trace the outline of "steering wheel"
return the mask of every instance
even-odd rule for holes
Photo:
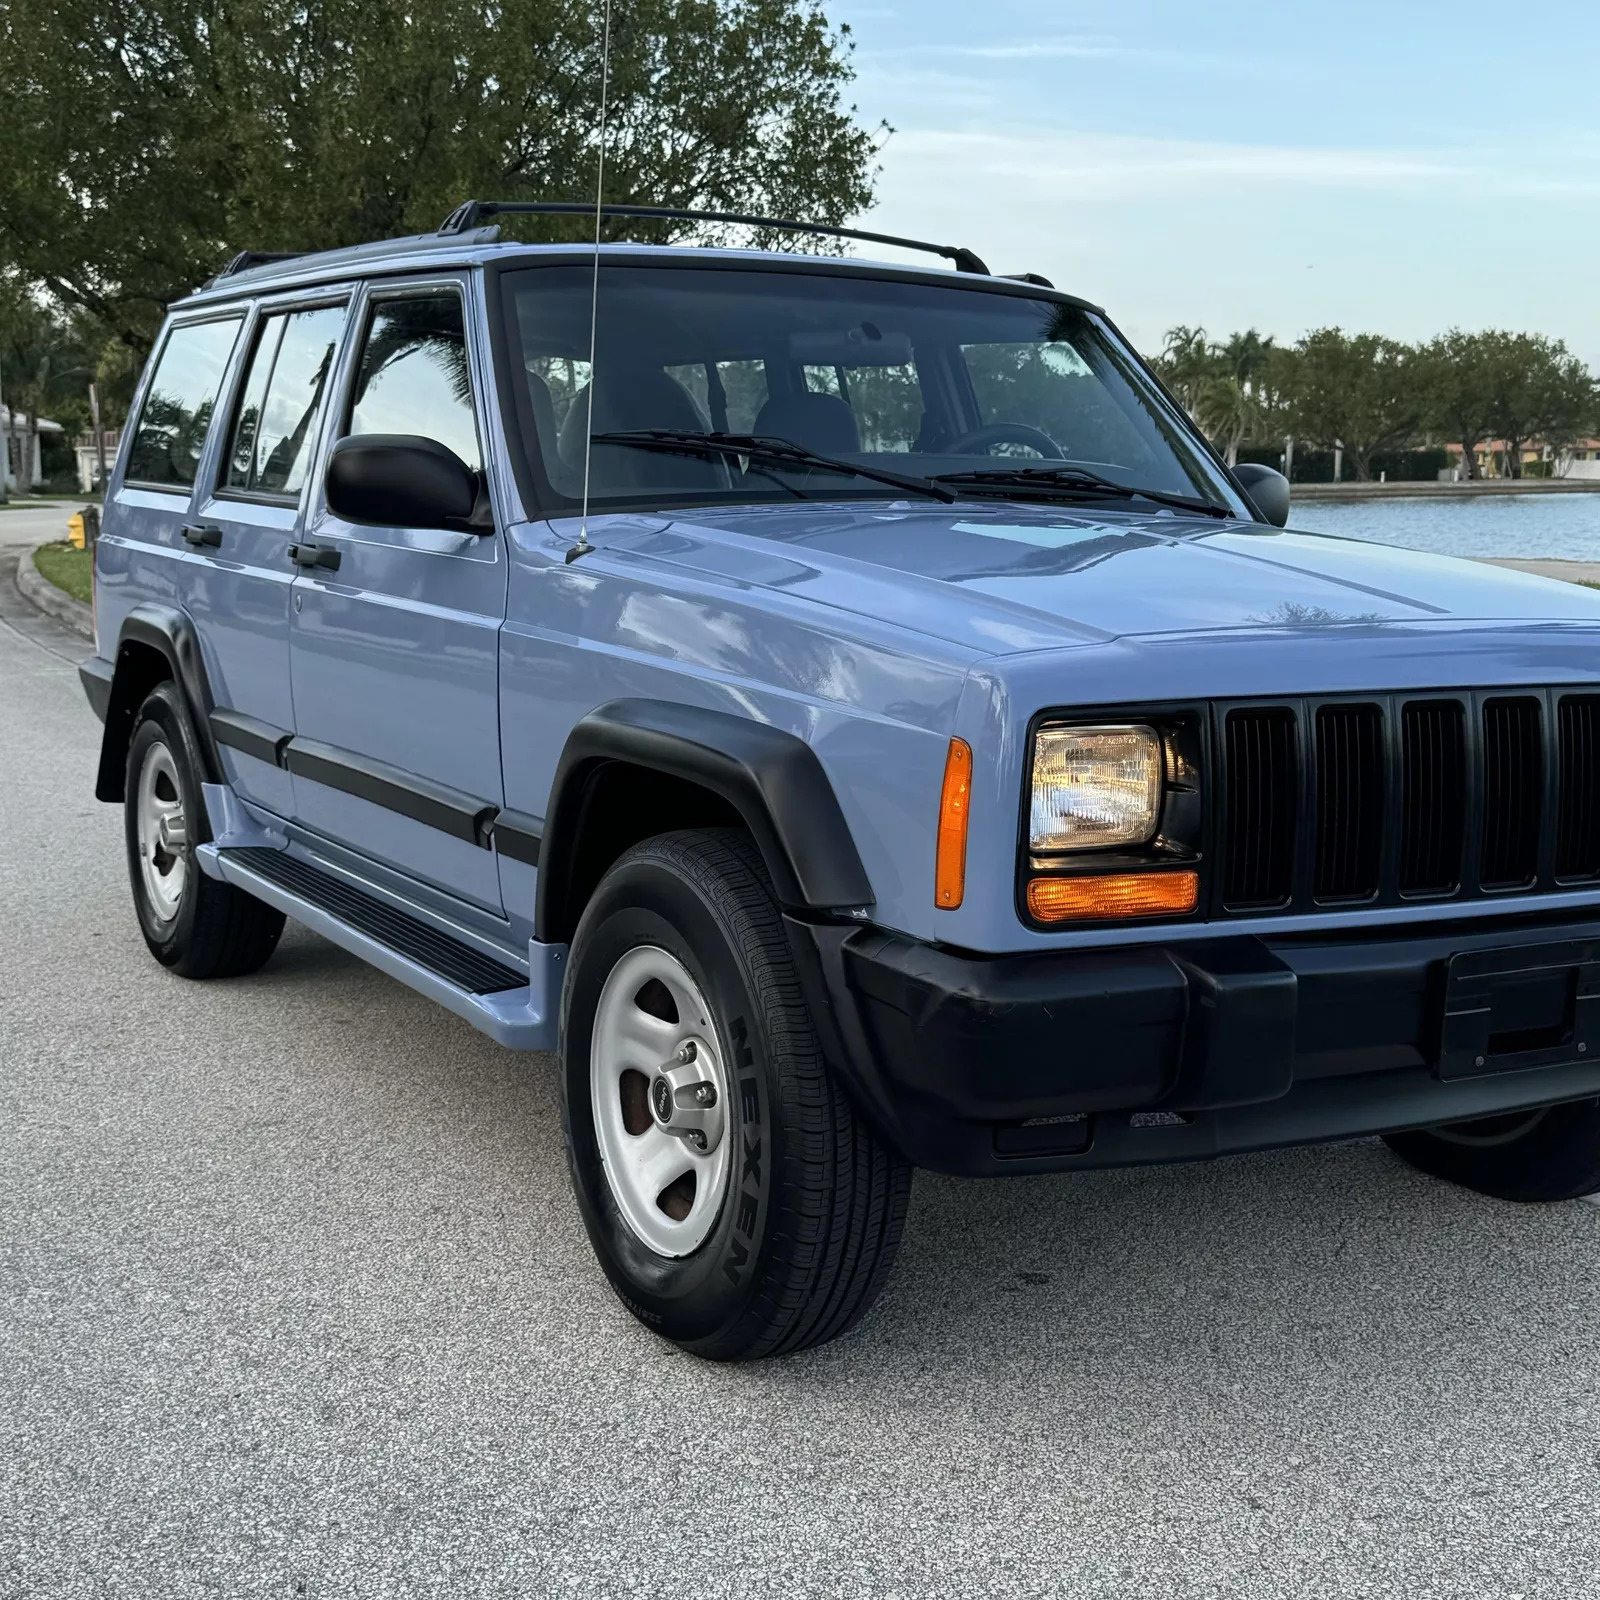
[[[1004,443],[1020,444],[1036,450],[1049,460],[1066,460],[1064,451],[1050,436],[1038,428],[1022,423],[998,421],[968,432],[942,446],[939,453],[953,455],[987,453],[992,445]]]

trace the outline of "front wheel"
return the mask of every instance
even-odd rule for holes
[[[1574,1199],[1600,1191],[1600,1100],[1592,1099],[1385,1136],[1387,1144],[1407,1162],[1425,1172],[1494,1197],[1521,1202],[1548,1202]]]
[[[661,836],[630,849],[602,880],[574,939],[563,1005],[563,1110],[569,1160],[580,1210],[602,1266],[623,1303],[645,1324],[696,1355],[729,1360],[788,1353],[832,1339],[856,1324],[883,1286],[898,1246],[910,1188],[910,1168],[873,1134],[826,1071],[758,852],[741,832],[704,830]]]

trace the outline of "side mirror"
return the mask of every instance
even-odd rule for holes
[[[1263,464],[1245,463],[1234,468],[1234,475],[1245,490],[1250,501],[1268,523],[1281,528],[1286,526],[1290,514],[1291,488],[1289,481],[1284,475]]]
[[[485,532],[493,523],[477,512],[480,498],[479,477],[446,445],[422,436],[371,434],[345,437],[333,446],[326,475],[327,503],[335,514],[354,523],[416,528],[472,528]]]

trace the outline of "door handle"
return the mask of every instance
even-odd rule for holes
[[[341,553],[336,549],[305,542],[289,544],[288,551],[290,560],[301,569],[320,568],[337,571],[341,563]]]
[[[223,539],[223,530],[216,525],[204,524],[186,524],[181,527],[181,535],[186,542],[195,547],[220,547]]]

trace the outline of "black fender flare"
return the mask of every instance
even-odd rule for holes
[[[103,802],[124,800],[126,755],[138,709],[149,689],[144,675],[131,664],[141,647],[153,650],[165,658],[172,678],[182,690],[205,769],[205,782],[222,783],[222,771],[209,719],[213,703],[194,623],[180,608],[146,601],[134,607],[123,622],[117,641],[95,793]]]
[[[872,905],[873,891],[833,787],[814,750],[798,736],[752,719],[712,709],[644,699],[621,699],[604,704],[578,722],[568,737],[557,768],[539,850],[535,936],[542,940],[568,936],[582,908],[573,904],[580,841],[597,781],[609,765],[620,763],[647,768],[700,786],[729,804],[750,831],[766,865],[779,903],[789,910],[817,913]]]

